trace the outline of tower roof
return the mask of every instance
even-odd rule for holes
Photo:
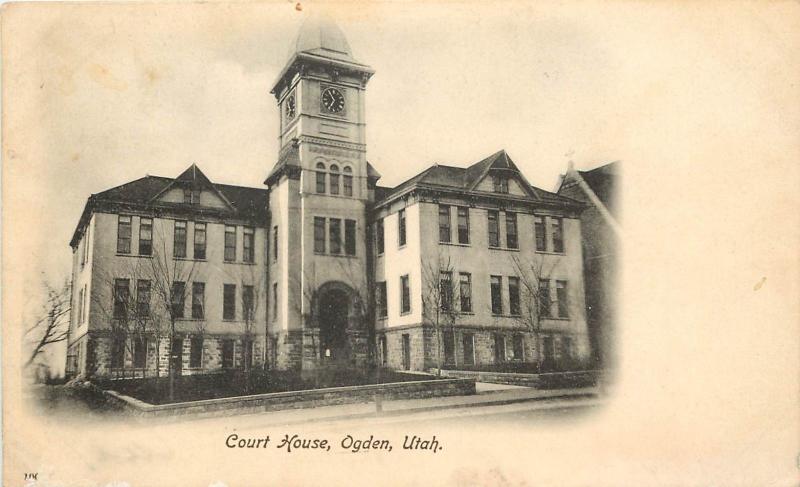
[[[309,15],[303,23],[289,53],[290,58],[298,53],[308,53],[350,62],[355,62],[348,42],[343,32],[329,16],[317,13]]]

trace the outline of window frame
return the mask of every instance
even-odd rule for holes
[[[535,248],[536,252],[547,252],[547,239],[546,230],[547,224],[545,215],[538,215],[534,214],[534,226]]]
[[[353,197],[353,178],[352,169],[348,166],[344,166],[342,170],[342,174],[343,194],[346,197]]]
[[[458,206],[457,209],[457,226],[458,242],[459,244],[468,245],[470,244],[470,230],[469,207]],[[463,231],[466,238],[462,239],[462,231]],[[464,224],[462,228],[462,215]]]
[[[204,339],[203,335],[192,335],[190,338],[190,345],[189,368],[200,369],[203,367],[203,349]]]
[[[207,257],[207,226],[206,222],[194,222],[193,254],[193,259],[198,260],[205,260]]]
[[[320,254],[324,254],[326,251],[326,218],[322,217],[314,217],[314,252]]]
[[[508,276],[507,279],[508,283],[509,305],[509,314],[513,316],[521,316],[521,310],[520,281],[519,277],[513,276]]]
[[[171,301],[170,306],[172,317],[176,319],[185,319],[186,281],[173,281],[170,292]]]
[[[439,290],[438,290],[440,298],[440,309],[444,312],[448,312],[452,310],[455,303],[453,301],[453,272],[446,270],[440,270],[439,275]]]
[[[376,284],[376,296],[377,294],[376,305],[377,316],[379,319],[388,318],[388,302],[387,285],[386,281],[377,281]]]
[[[224,225],[224,253],[223,257],[225,262],[236,262],[237,250],[237,227],[234,225]],[[229,236],[232,240],[232,242],[229,241]]]
[[[491,248],[500,248],[501,243],[500,238],[499,211],[497,210],[487,210],[487,232],[488,246]]]
[[[185,220],[174,220],[173,231],[173,258],[179,259],[183,259],[187,258],[188,222]],[[182,239],[178,237],[182,234]]]
[[[129,316],[128,304],[130,297],[130,279],[126,278],[114,278],[113,297],[113,311],[112,315],[114,319],[123,320],[127,319]],[[123,293],[120,291],[126,291]]]
[[[147,366],[147,362],[148,342],[147,337],[141,336],[135,336],[131,339],[133,340],[132,367],[135,369],[145,369]]]
[[[223,321],[236,321],[236,284],[223,283],[223,296],[222,317]]]
[[[149,217],[140,217],[139,226],[139,232],[138,255],[143,256],[152,256],[153,219]],[[149,237],[145,238],[144,236],[146,229],[149,233]],[[146,252],[142,250],[146,248]],[[150,223],[145,224],[146,221]]]
[[[255,263],[255,231],[254,227],[248,226],[243,226],[243,263]]]
[[[438,219],[439,239],[439,243],[452,243],[452,230],[450,205],[438,204]]]
[[[325,165],[321,162],[316,163],[315,175],[316,173],[315,188],[315,192],[318,194],[326,194],[327,190],[326,179],[326,174],[327,174]]]
[[[403,315],[410,314],[412,309],[411,302],[411,297],[410,278],[408,273],[404,275],[400,276],[400,312],[401,316]]]
[[[150,306],[151,302],[152,285],[150,279],[138,279],[136,285],[136,315],[141,318],[149,316],[151,310]]]
[[[459,297],[460,311],[463,313],[472,313],[473,311],[471,274],[466,272],[459,272]],[[467,292],[465,294],[465,283]]]
[[[568,281],[564,280],[556,280],[556,299],[558,312],[557,317],[564,319],[569,319],[570,315],[569,310],[569,292]]]
[[[550,217],[551,223],[552,252],[561,254],[565,253],[564,224],[562,217],[554,216]]]
[[[510,249],[519,249],[518,226],[518,222],[517,213],[509,211],[505,211],[506,231],[506,247]]]
[[[501,316],[503,315],[503,307],[502,284],[502,276],[496,275],[490,275],[490,302],[492,315]]]
[[[398,247],[400,248],[405,246],[407,242],[407,238],[406,219],[405,209],[400,209],[398,212]]]
[[[243,320],[246,322],[253,322],[255,319],[255,289],[253,285],[242,285],[242,306]]]
[[[537,290],[538,300],[538,310],[540,319],[551,319],[552,317],[550,284],[548,279],[539,279]]]
[[[376,254],[380,255],[384,254],[385,250],[385,239],[384,218],[379,218],[376,222]]]
[[[329,195],[337,196],[341,194],[340,181],[340,172],[338,167],[336,164],[332,164],[329,168]]]
[[[132,254],[132,217],[129,215],[118,215],[117,236],[117,243],[116,254]],[[123,236],[125,232],[127,235]],[[126,229],[126,232],[122,231]],[[126,243],[126,246],[122,245]]]
[[[348,219],[344,219],[344,245],[345,255],[350,256],[357,256],[357,240],[356,236],[357,232],[357,225],[356,220]]]
[[[337,218],[328,218],[328,239],[329,253],[332,255],[341,255],[343,250],[342,233],[342,220]]]
[[[205,319],[204,305],[205,299],[205,283],[196,281],[192,283],[192,292],[191,315],[192,319],[202,320]]]

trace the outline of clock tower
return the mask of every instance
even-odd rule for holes
[[[329,364],[358,363],[367,360],[370,289],[368,276],[370,249],[367,240],[368,212],[379,175],[367,162],[365,132],[365,91],[367,83],[374,72],[370,67],[355,60],[344,34],[329,17],[318,15],[306,19],[291,47],[289,59],[272,88],[279,110],[280,124],[278,160],[265,181],[269,188],[270,229],[269,254],[269,313],[268,326],[274,357],[279,368],[311,369]]]

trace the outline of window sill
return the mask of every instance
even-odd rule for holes
[[[224,260],[223,262],[224,264],[243,265],[250,265],[254,266],[258,264],[255,262],[235,261],[228,260]]]
[[[488,246],[489,250],[507,251],[514,252],[520,252],[520,249],[518,248],[498,247],[494,246]]]
[[[472,311],[459,311],[458,314],[463,315],[473,316],[476,314]]]
[[[401,244],[403,245],[398,245],[398,251],[402,250],[406,248],[407,244]]]
[[[537,250],[535,251],[537,254],[554,255],[562,255],[560,256],[566,255],[565,252],[561,252],[543,251]]]
[[[320,252],[314,251],[314,255],[318,256],[339,257],[354,259],[358,258],[358,255],[353,255],[338,253],[332,253]]]
[[[452,246],[459,247],[471,247],[471,244],[467,243],[453,242],[446,242],[440,241],[439,244],[442,245]]]
[[[409,311],[403,312],[400,313],[401,318],[402,316],[406,316],[412,314],[412,312],[410,309]]]
[[[207,262],[207,259],[199,259],[184,257],[174,257],[173,255],[173,260],[180,261],[200,262]]]
[[[120,257],[125,257],[146,258],[152,258],[152,255],[142,255],[130,253],[124,253],[116,252],[115,256]]]
[[[498,314],[492,313],[492,317],[501,318],[505,318],[518,319],[522,318],[522,314]]]
[[[556,321],[570,321],[572,320],[568,317],[542,317],[541,320]]]

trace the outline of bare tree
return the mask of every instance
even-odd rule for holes
[[[31,345],[30,354],[25,364],[25,368],[31,366],[38,356],[50,345],[66,340],[69,332],[69,315],[71,308],[71,289],[70,282],[66,279],[56,287],[46,282],[42,283],[45,296],[42,308],[35,322],[25,330],[25,336]]]
[[[258,315],[264,302],[263,295],[266,285],[266,275],[258,272],[257,266],[246,266],[239,269],[236,275],[226,272],[241,286],[241,292],[243,339],[243,367],[245,375],[245,391],[249,390],[252,371],[253,354],[252,349],[257,335]]]
[[[543,255],[535,258],[520,257],[512,254],[511,259],[520,283],[520,313],[514,318],[528,330],[533,333],[535,346],[537,353],[537,363],[541,368],[542,362],[540,332],[543,319],[550,316],[550,306],[551,298],[549,285],[544,286],[542,282],[549,282],[556,264],[556,260],[548,265],[547,260]]]
[[[456,305],[457,292],[454,283],[454,269],[451,257],[439,253],[436,258],[423,266],[423,282],[424,288],[422,296],[424,317],[433,325],[436,338],[437,355],[437,373],[441,375],[442,364],[443,328],[449,327],[451,333],[459,315]]]

